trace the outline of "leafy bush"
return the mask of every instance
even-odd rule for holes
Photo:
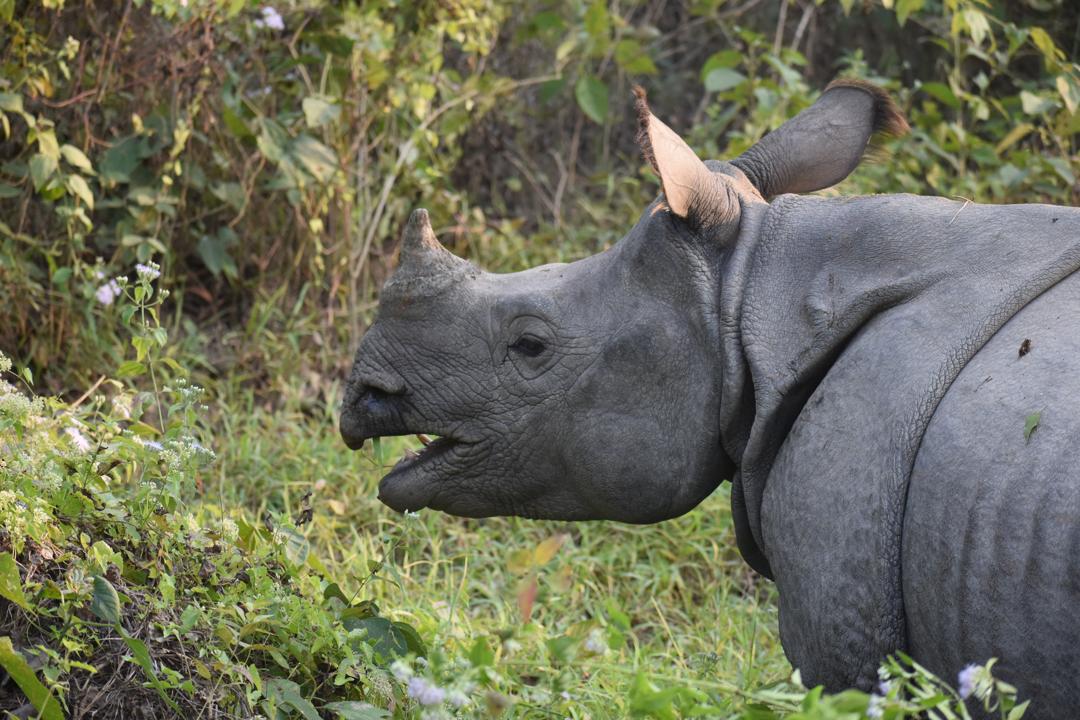
[[[374,500],[374,484],[402,439],[346,457],[332,430],[347,351],[368,319],[393,256],[400,222],[416,204],[430,207],[438,232],[454,250],[498,271],[588,255],[615,243],[658,187],[634,146],[629,87],[647,85],[654,108],[706,156],[731,158],[810,103],[833,75],[857,75],[890,87],[910,118],[913,134],[893,144],[888,162],[868,163],[834,193],[910,191],[988,202],[1076,202],[1080,88],[1074,37],[1078,9],[1056,0],[990,4],[977,0],[603,2],[598,0],[349,1],[143,0],[0,0],[0,346],[15,362],[0,359],[0,653],[2,709],[50,717],[94,714],[368,718],[490,715],[596,717],[969,717],[966,701],[1012,720],[1025,709],[987,663],[957,679],[958,692],[902,657],[886,663],[877,693],[806,691],[781,656],[771,587],[753,578],[736,553],[723,489],[698,512],[654,528],[388,515]]]

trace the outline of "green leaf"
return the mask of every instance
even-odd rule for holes
[[[56,159],[41,153],[36,153],[30,160],[29,165],[31,177],[36,191],[41,191],[49,181],[57,169],[58,164]]]
[[[146,366],[140,362],[131,360],[124,362],[117,368],[116,375],[118,379],[141,376],[146,372]]]
[[[96,616],[109,623],[118,624],[120,620],[120,602],[118,594],[112,584],[104,577],[98,575],[93,578],[94,590],[90,609]]]
[[[1061,74],[1056,79],[1055,84],[1065,104],[1068,111],[1071,115],[1075,115],[1080,107],[1080,86],[1072,76]]]
[[[0,111],[19,113],[23,113],[23,103],[21,95],[14,93],[0,93]],[[0,0],[1,5],[4,0]]]
[[[478,637],[474,642],[469,653],[469,660],[474,667],[492,666],[496,657],[485,637]]]
[[[13,18],[14,10],[15,0],[0,0],[0,19],[6,22],[10,22]]]
[[[307,558],[310,551],[310,544],[305,536],[292,528],[284,527],[279,529],[286,535],[285,551],[286,555],[291,562],[298,566],[303,565]]]
[[[1039,426],[1041,421],[1041,410],[1028,415],[1025,420],[1024,429],[1024,436],[1026,441],[1029,441],[1031,436]]]
[[[100,160],[98,169],[101,176],[109,182],[120,183],[126,183],[130,181],[131,174],[138,166],[141,159],[141,145],[140,138],[132,135],[124,138],[105,151]]]
[[[333,176],[338,166],[338,160],[334,151],[310,135],[301,134],[293,141],[291,152],[305,169],[320,182],[328,182]]]
[[[322,720],[312,703],[302,696],[300,687],[295,682],[285,679],[273,678],[266,681],[266,696],[273,698],[276,703],[290,706],[298,712],[307,720]]]
[[[575,87],[575,97],[580,108],[590,119],[599,124],[603,124],[608,112],[608,88],[602,81],[591,75],[583,74],[578,80]]]
[[[31,611],[32,609],[25,596],[22,589],[20,575],[16,561],[10,554],[4,553],[0,556],[0,595],[25,610]]]
[[[1016,126],[999,142],[995,148],[995,153],[999,156],[1035,129],[1034,126],[1028,123],[1021,123]]]
[[[707,91],[714,92],[722,92],[737,87],[747,80],[746,76],[732,69],[723,67],[717,67],[709,72],[705,77],[704,84]]]
[[[235,233],[226,226],[222,226],[215,235],[203,235],[198,242],[196,249],[200,258],[206,266],[215,276],[219,276],[223,271],[229,278],[237,278],[238,270],[234,260],[229,251],[229,247],[236,243],[238,239]]]
[[[710,72],[718,68],[733,68],[739,65],[743,59],[743,55],[739,52],[735,50],[724,50],[713,54],[706,61],[701,68],[700,77],[703,83]]]
[[[659,71],[650,56],[637,40],[629,39],[619,40],[615,47],[614,56],[617,64],[628,73],[639,74],[655,74]]]
[[[418,656],[426,657],[427,653],[427,649],[417,630],[412,626],[407,623],[400,621],[396,621],[392,623],[393,628],[404,640],[408,650]]]
[[[1030,115],[1041,115],[1056,108],[1057,104],[1054,100],[1025,90],[1020,92],[1020,97],[1022,108],[1025,114]]]
[[[64,715],[59,702],[39,680],[33,670],[22,656],[15,650],[10,637],[0,637],[0,665],[16,683],[37,710],[40,717],[44,720],[64,720]]]
[[[586,11],[584,21],[586,32],[594,39],[606,38],[608,36],[610,27],[610,18],[607,6],[607,0],[594,0]]]
[[[1030,29],[1030,37],[1033,43],[1044,57],[1045,62],[1048,67],[1055,67],[1063,55],[1062,51],[1057,47],[1054,41],[1048,33],[1042,27],[1034,27]]]
[[[68,267],[60,267],[52,274],[51,281],[53,285],[62,286],[66,284],[72,274],[72,268]]]
[[[992,32],[986,16],[980,11],[974,8],[969,8],[962,11],[963,22],[976,45],[981,45],[982,41]]]
[[[895,11],[899,25],[902,27],[906,22],[910,15],[919,11],[924,7],[925,0],[897,0]]]
[[[408,639],[403,631],[384,617],[367,617],[358,619],[348,618],[343,620],[342,624],[348,630],[361,630],[365,632],[364,641],[371,645],[376,654],[387,662],[397,657],[406,655],[410,650]]]
[[[54,131],[50,129],[45,130],[40,130],[36,131],[36,140],[39,150],[39,152],[51,158],[55,161],[59,160],[61,156],[59,146]]]
[[[64,160],[69,164],[73,166],[89,173],[93,173],[93,168],[91,163],[87,156],[78,148],[69,144],[65,144],[60,147],[60,151]]]
[[[80,175],[71,174],[66,176],[65,180],[65,184],[69,191],[74,194],[82,200],[91,211],[94,207],[94,196],[86,180]]]
[[[340,116],[341,110],[340,106],[323,97],[317,96],[305,97],[302,102],[302,106],[305,116],[306,123],[309,128],[317,128],[337,120]]]
[[[20,188],[0,183],[0,199],[4,199],[16,197],[22,194],[22,190]]]
[[[390,717],[390,713],[386,710],[374,707],[368,703],[355,701],[341,701],[326,704],[323,709],[332,711],[342,720],[379,720]]]
[[[930,82],[921,84],[920,89],[949,107],[954,109],[959,108],[960,103],[954,93],[947,85],[937,82]]]
[[[181,715],[181,711],[177,704],[166,694],[163,686],[154,669],[151,657],[146,645],[140,640],[129,635],[121,629],[120,633],[124,641],[130,650],[136,663],[141,667],[151,684],[162,698],[177,715]]]

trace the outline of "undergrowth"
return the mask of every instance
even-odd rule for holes
[[[135,356],[73,402],[32,395],[32,374],[0,355],[0,668],[0,710],[18,717],[212,718],[555,717],[585,718],[634,717],[846,718],[969,717],[964,697],[1013,720],[1023,713],[1012,688],[992,678],[992,663],[968,669],[956,691],[902,656],[885,664],[875,693],[807,691],[780,654],[771,586],[752,575],[735,552],[726,491],[719,491],[695,512],[662,525],[570,524],[512,519],[464,520],[431,513],[395,515],[374,500],[374,485],[404,441],[388,441],[365,453],[345,454],[333,428],[335,402],[314,413],[253,411],[238,420],[219,418],[162,352],[169,340],[157,317],[166,294],[157,288],[157,268],[150,263],[115,281],[113,303]]]

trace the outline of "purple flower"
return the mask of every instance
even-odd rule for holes
[[[958,691],[961,698],[965,699],[972,695],[975,689],[976,679],[977,672],[981,669],[979,665],[973,664],[968,664],[958,673]]]
[[[885,702],[884,698],[878,695],[871,695],[866,711],[866,717],[875,720],[883,716],[884,706]]]
[[[414,676],[408,681],[407,694],[422,705],[437,705],[442,703],[446,698],[446,691],[440,687],[419,676]]]
[[[160,271],[159,266],[155,263],[152,262],[147,265],[141,264],[136,264],[135,268],[137,274],[140,278],[144,278],[151,281],[157,279],[160,275]]]
[[[114,279],[96,289],[95,295],[99,303],[106,306],[111,305],[114,301],[122,292],[118,281]]]

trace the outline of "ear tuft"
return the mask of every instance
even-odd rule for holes
[[[644,159],[648,162],[658,176],[660,172],[656,159],[651,140],[649,131],[651,112],[648,106],[646,92],[642,86],[634,84],[633,89],[638,127],[636,137],[636,141],[640,148]]]
[[[839,78],[830,83],[823,92],[842,87],[848,87],[861,90],[871,95],[874,101],[873,134],[888,137],[900,137],[910,132],[910,127],[903,114],[891,96],[884,89],[867,81],[856,78]]]

